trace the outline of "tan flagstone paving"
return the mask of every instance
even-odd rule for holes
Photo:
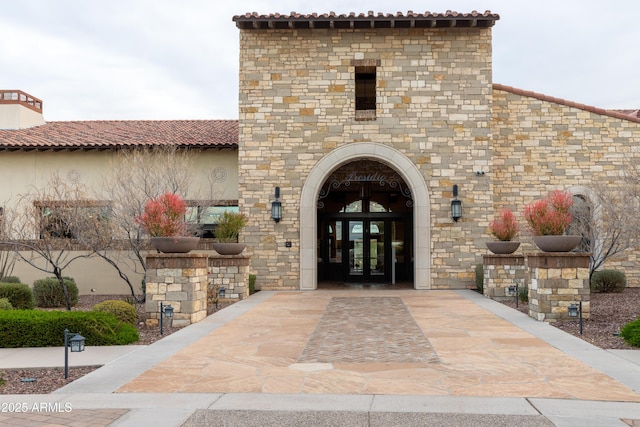
[[[119,389],[118,392],[188,392],[231,393],[236,392],[382,394],[391,395],[535,397],[640,402],[640,396],[624,385],[555,348],[452,291],[383,290],[369,291],[320,290],[313,292],[280,292],[152,368]],[[334,323],[325,314],[334,297],[349,302],[343,298],[399,298],[412,317],[385,329],[384,334],[395,360],[372,360],[370,343],[378,318],[374,309],[369,314],[371,331],[353,330],[345,327],[344,312],[340,313],[342,321]],[[417,334],[416,325],[436,354],[426,358],[427,362],[397,361],[397,350],[414,345],[407,334]],[[300,359],[322,318],[323,329],[312,345],[315,352],[324,342],[337,353],[323,352],[323,363],[301,363]],[[349,351],[363,351],[346,357],[332,340],[344,340],[365,340]]]

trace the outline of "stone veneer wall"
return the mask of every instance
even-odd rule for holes
[[[209,280],[218,285],[225,288],[225,295],[224,299],[235,299],[242,300],[249,296],[249,270],[250,258],[242,256],[211,256],[208,260],[208,268]]]
[[[483,272],[484,276],[483,293],[486,297],[500,301],[514,299],[514,296],[509,296],[508,291],[509,286],[517,285],[521,289],[527,285],[527,271],[525,265],[525,257],[521,255],[510,254],[506,255],[489,254],[483,256]]]
[[[147,267],[146,295],[145,310],[149,316],[148,323],[157,322],[159,315],[159,303],[170,304],[174,310],[173,325],[188,325],[206,318],[207,312],[207,285],[208,281],[207,270],[208,254],[149,254],[146,259]]]
[[[588,197],[589,189],[596,183],[613,188],[620,185],[620,174],[626,158],[640,156],[637,146],[640,139],[640,123],[595,113],[572,106],[507,91],[493,89],[493,119],[491,124],[494,141],[492,178],[494,182],[494,213],[507,206],[521,213],[525,205],[555,189],[564,189]],[[637,268],[638,252],[631,252],[607,264],[606,268],[615,268],[625,270],[629,286],[640,286],[640,272]],[[521,236],[523,251],[536,250],[529,236]]]
[[[568,320],[568,306],[582,301],[583,318],[588,319],[590,315],[589,254],[569,253],[536,253],[527,255],[526,262],[529,273],[529,315],[536,320],[550,322],[561,320]]]
[[[488,176],[476,176],[475,170],[491,170],[493,153],[491,141],[491,29],[419,29],[340,30],[240,30],[239,195],[240,210],[249,216],[249,224],[241,236],[252,259],[251,270],[257,274],[257,286],[263,289],[298,289],[300,285],[300,239],[299,216],[301,189],[314,164],[337,148],[350,144],[380,143],[393,147],[417,165],[427,185],[430,197],[431,253],[422,255],[431,259],[431,288],[460,288],[472,286],[479,248],[487,238],[488,215],[493,212],[492,184]],[[372,121],[355,121],[354,71],[353,60],[380,60],[377,70],[377,119]],[[459,184],[464,218],[456,224],[449,218],[453,184]],[[276,186],[281,187],[282,219],[277,225],[270,218],[270,206]]]

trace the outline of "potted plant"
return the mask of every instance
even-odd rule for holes
[[[238,236],[247,223],[247,218],[244,214],[233,212],[225,211],[217,224],[215,235],[217,239],[217,243],[213,243],[213,248],[221,255],[238,255],[244,250],[245,246],[244,244],[238,243]]]
[[[186,253],[196,248],[199,238],[188,235],[187,228],[185,221],[186,204],[181,197],[173,193],[168,192],[149,200],[146,203],[142,214],[136,218],[137,223],[141,225],[142,229],[151,236],[151,243],[158,251],[166,253]]]
[[[572,220],[572,214],[570,209],[573,204],[573,199],[572,194],[566,191],[554,190],[544,199],[535,201],[526,206],[524,210],[524,216],[533,235],[533,240],[537,247],[545,252],[568,252],[575,248],[581,240],[581,236],[575,235],[564,235]]]
[[[521,243],[513,240],[517,235],[519,231],[519,226],[514,213],[509,209],[503,209],[498,217],[491,222],[489,226],[490,230],[490,234],[494,236],[498,241],[486,242],[488,249],[495,254],[510,254],[515,252]]]

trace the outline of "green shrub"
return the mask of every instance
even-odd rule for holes
[[[39,279],[34,282],[33,290],[36,306],[45,308],[64,307],[67,305],[64,296],[64,292],[56,277],[49,277],[51,278]],[[78,289],[74,279],[68,277],[64,277],[64,281],[67,287],[69,294],[71,306],[75,306],[78,302]]]
[[[13,305],[11,303],[8,298],[0,298],[0,310],[11,310],[13,309]]]
[[[254,294],[256,292],[255,288],[255,284],[257,276],[254,274],[249,274],[249,292],[250,294]]]
[[[640,347],[640,318],[636,320],[628,323],[621,328],[620,336],[624,339],[626,343],[634,347]]]
[[[113,314],[118,320],[135,326],[138,318],[136,308],[128,302],[121,300],[107,300],[97,304],[93,308],[94,311],[104,312]]]
[[[524,285],[526,286],[522,286],[518,287],[518,297],[521,302],[528,302],[528,286]]]
[[[480,264],[476,264],[475,271],[475,277],[476,289],[479,293],[483,293],[484,280],[484,276],[483,263],[478,263]]]
[[[80,333],[86,340],[86,345],[96,346],[109,345],[126,345],[137,341],[139,337],[137,328],[118,320],[113,314],[94,311],[54,311],[32,310],[1,310],[0,315],[0,343],[6,348],[63,346],[65,327],[72,333]]]
[[[7,298],[11,304],[15,309],[34,309],[34,296],[29,286],[25,284],[15,283],[0,283],[0,298]]]
[[[601,270],[593,273],[591,280],[591,291],[595,292],[610,293],[612,292],[617,293],[623,292],[626,286],[626,277],[624,272],[616,270]]]
[[[5,283],[21,283],[21,281],[19,277],[15,276],[7,276],[0,279],[0,282]]]

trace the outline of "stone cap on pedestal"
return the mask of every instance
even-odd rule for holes
[[[526,259],[527,266],[531,268],[589,268],[590,262],[590,253],[578,252],[539,252],[535,253],[527,254]]]
[[[483,254],[483,265],[511,265],[509,266],[518,265],[523,265],[525,264],[523,255],[507,254]]]
[[[154,253],[146,255],[147,269],[184,268],[207,268],[207,262],[209,255],[196,253]]]

